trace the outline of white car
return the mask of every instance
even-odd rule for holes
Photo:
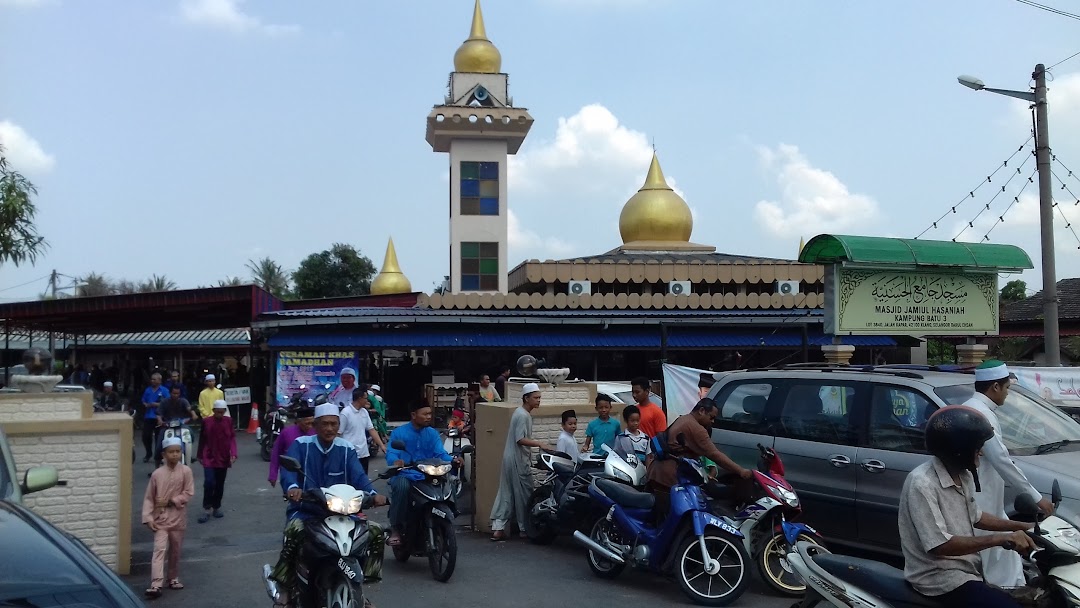
[[[634,404],[635,402],[632,393],[632,385],[628,383],[596,382],[597,394],[602,393],[613,397],[616,403],[625,404]],[[654,393],[650,393],[652,402],[662,408],[663,406],[663,401],[661,397]]]

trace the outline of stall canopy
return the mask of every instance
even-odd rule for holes
[[[122,333],[247,328],[258,315],[282,309],[282,302],[256,285],[240,286],[92,297],[70,298],[0,304],[0,316],[9,332],[16,329],[46,331],[72,336],[85,336],[91,334],[117,334]]]
[[[823,234],[815,237],[808,242],[800,253],[799,261],[803,263],[822,264],[854,264],[870,266],[887,266],[893,268],[948,267],[989,272],[1016,272],[1033,268],[1030,257],[1020,248],[1012,245],[983,243],[967,243],[948,241],[932,241],[911,239]]]

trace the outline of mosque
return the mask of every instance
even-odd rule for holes
[[[907,362],[915,339],[885,336],[844,336],[839,342],[823,333],[824,265],[719,252],[713,246],[691,242],[694,221],[687,203],[668,185],[656,154],[644,171],[643,186],[624,205],[618,222],[622,244],[608,251],[564,260],[524,260],[511,267],[508,257],[508,156],[518,152],[535,121],[509,94],[508,75],[501,71],[501,54],[486,32],[480,2],[476,0],[469,35],[456,52],[446,95],[426,116],[426,139],[435,153],[447,153],[450,165],[449,278],[444,288],[433,294],[415,293],[399,264],[391,238],[380,272],[373,281],[368,306],[282,310],[263,314],[254,325],[265,337],[268,350],[354,349],[369,354],[384,388],[395,383],[395,370],[421,363],[433,369],[455,369],[460,383],[490,372],[526,353],[544,357],[584,379],[624,379],[643,374],[659,377],[659,360],[719,369],[804,361]]]

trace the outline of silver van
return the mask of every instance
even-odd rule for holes
[[[751,468],[757,460],[759,443],[772,446],[783,458],[787,478],[798,492],[805,510],[805,519],[831,542],[879,551],[900,553],[897,519],[899,496],[906,474],[929,458],[924,448],[923,431],[926,420],[939,407],[963,403],[975,393],[972,374],[900,367],[794,366],[718,373],[710,395],[721,408],[712,433],[713,443],[740,464]],[[1038,490],[1049,496],[1053,480],[1059,480],[1064,498],[1058,513],[1075,525],[1080,525],[1080,423],[1032,393],[1013,383],[1006,405],[997,410],[1004,440],[1019,467]],[[1006,504],[1011,505],[1016,490],[1006,487]]]

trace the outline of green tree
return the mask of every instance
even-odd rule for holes
[[[110,295],[116,292],[114,286],[105,275],[93,272],[79,279],[79,283],[76,289],[76,297],[89,297]]]
[[[1000,300],[1001,304],[1005,304],[1023,300],[1027,298],[1027,286],[1025,281],[1017,279],[1010,281],[1001,289],[1000,296]]]
[[[284,299],[288,297],[289,287],[289,279],[287,274],[281,266],[267,256],[257,261],[249,260],[246,266],[250,271],[255,284],[278,298]]]
[[[164,275],[160,276],[155,274],[150,279],[139,284],[137,290],[142,293],[155,292],[172,291],[177,289],[176,283],[170,280]]]
[[[218,281],[217,287],[231,287],[244,285],[246,283],[239,277],[228,277],[224,280]]]
[[[113,288],[114,294],[132,294],[140,292],[140,286],[130,280],[125,279],[114,282]]]
[[[10,167],[4,153],[3,147],[0,145],[0,264],[10,262],[17,266],[28,261],[32,266],[48,246],[43,237],[39,235],[33,222],[37,210],[32,199],[37,193],[35,186],[25,177]]]
[[[310,255],[301,262],[299,267],[292,275],[296,298],[309,299],[365,295],[369,293],[371,281],[377,271],[372,261],[350,245],[335,242],[330,249]]]

